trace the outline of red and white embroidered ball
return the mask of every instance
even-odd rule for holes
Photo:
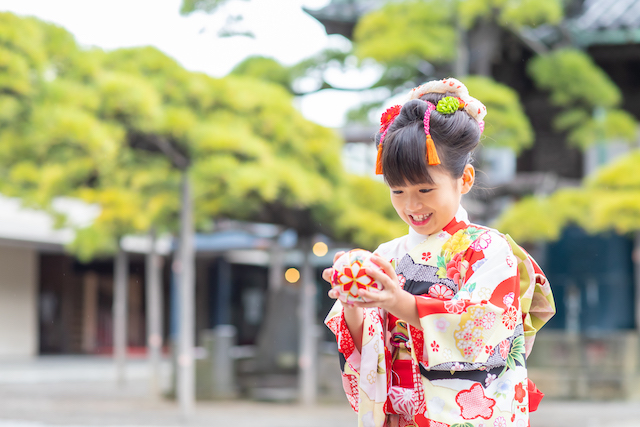
[[[354,249],[344,254],[333,264],[334,272],[331,283],[333,288],[337,288],[340,292],[339,299],[343,302],[364,302],[363,298],[359,296],[355,293],[357,289],[364,289],[370,291],[379,291],[384,288],[367,274],[367,270],[375,269],[380,270],[382,269],[370,260],[372,253],[368,251],[360,249]]]

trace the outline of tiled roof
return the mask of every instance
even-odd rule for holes
[[[574,20],[575,30],[584,31],[623,30],[640,28],[640,0],[586,0],[583,7],[584,12]]]
[[[349,38],[352,36],[353,28],[361,16],[383,4],[382,0],[332,0],[328,5],[320,9],[314,10],[303,8],[307,13],[322,23],[325,27],[328,34],[341,34]]]

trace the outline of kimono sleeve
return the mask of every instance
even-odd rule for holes
[[[358,412],[359,425],[363,425],[362,420],[366,418],[373,422],[367,425],[380,427],[384,424],[385,418],[384,406],[387,400],[390,370],[391,355],[384,342],[384,324],[382,311],[378,308],[364,308],[363,313],[363,335],[361,353],[356,349],[344,317],[344,311],[341,303],[337,300],[324,323],[335,333],[341,355],[341,370],[343,386],[348,400],[354,411]]]
[[[530,354],[535,338],[537,332],[556,312],[555,304],[549,282],[541,269],[534,259],[508,235],[505,235],[506,240],[508,241],[514,254],[519,259],[518,268],[520,279],[520,302],[522,309],[525,345],[527,357]]]
[[[426,361],[430,367],[443,364],[462,363],[483,364],[497,351],[501,351],[501,346],[511,345],[514,335],[522,335],[522,327],[517,328],[522,322],[520,302],[518,262],[509,244],[503,236],[493,231],[487,231],[478,244],[473,244],[464,252],[454,258],[454,262],[446,267],[457,271],[459,289],[452,299],[446,300],[425,296],[416,296],[416,303],[425,340]]]

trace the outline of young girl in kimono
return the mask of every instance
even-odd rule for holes
[[[341,358],[343,385],[351,406],[358,412],[359,426],[482,427],[529,426],[529,411],[535,409],[542,395],[528,379],[526,363],[536,332],[555,312],[550,287],[536,262],[508,236],[488,228],[470,223],[460,203],[462,195],[471,191],[475,176],[470,156],[478,144],[484,127],[485,106],[469,95],[465,85],[451,78],[427,83],[412,90],[407,103],[389,109],[383,114],[380,131],[376,137],[378,148],[377,173],[382,173],[390,191],[391,202],[402,220],[409,225],[409,234],[378,246],[372,260],[381,270],[367,269],[367,274],[384,287],[380,292],[360,290],[358,295],[366,302],[344,303],[337,301],[325,322],[336,336]],[[328,281],[337,273],[328,268],[322,276]],[[339,298],[338,288],[328,292],[332,298]]]

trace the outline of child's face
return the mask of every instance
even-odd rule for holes
[[[435,184],[422,184],[397,187],[390,187],[392,203],[400,218],[418,233],[424,235],[431,235],[443,229],[453,218],[457,212],[462,194],[466,194],[471,189],[474,179],[474,170],[471,165],[467,165],[462,177],[457,179],[452,178],[443,168],[432,168],[429,172]]]

